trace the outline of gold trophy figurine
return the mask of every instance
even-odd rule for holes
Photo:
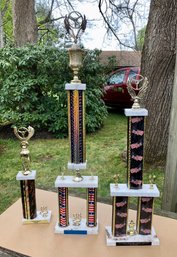
[[[115,174],[113,178],[114,178],[115,186],[117,189],[118,187],[118,183],[120,175],[119,174]]]
[[[74,77],[71,83],[81,83],[81,82],[78,77],[78,73],[80,68],[82,65],[82,61],[83,51],[77,43],[81,36],[84,32],[86,28],[87,21],[85,15],[83,16],[78,12],[76,11],[74,11],[70,13],[69,16],[66,15],[64,20],[65,28],[67,32],[73,40],[75,42],[69,50],[70,66],[73,71],[74,75]]]
[[[154,188],[154,185],[153,185],[155,182],[156,176],[154,175],[149,175],[149,176],[150,189],[152,189]]]
[[[73,215],[73,226],[80,226],[82,218],[82,217],[81,213],[76,213],[74,214]]]
[[[134,230],[135,223],[132,219],[129,224],[129,235],[131,236],[135,235],[135,228]]]
[[[27,175],[31,173],[30,168],[30,152],[28,148],[28,142],[30,139],[34,134],[34,128],[33,128],[29,126],[28,128],[22,127],[18,129],[16,128],[18,127],[14,127],[14,134],[15,134],[17,138],[21,140],[21,150],[20,154],[22,162],[22,166],[23,170],[22,171],[23,175]]]
[[[128,93],[129,93],[131,97],[134,102],[132,108],[133,109],[139,109],[141,108],[140,103],[140,101],[144,96],[147,90],[149,82],[148,82],[147,78],[142,76],[143,75],[139,75],[139,79],[136,79],[137,74],[130,79],[128,79],[127,83],[127,87]]]

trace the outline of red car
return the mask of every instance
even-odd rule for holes
[[[106,105],[108,106],[115,107],[119,107],[123,108],[127,107],[131,107],[133,103],[129,94],[127,90],[127,81],[133,77],[137,80],[140,73],[140,67],[125,67],[127,68],[122,68],[115,71],[109,76],[107,82],[104,86],[104,92],[103,99]]]

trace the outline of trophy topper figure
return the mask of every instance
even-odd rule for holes
[[[78,12],[77,11],[73,11],[67,16],[66,14],[64,21],[65,27],[68,34],[74,39],[74,43],[77,44],[78,40],[81,36],[84,31],[85,31],[87,22],[85,15],[83,16]]]
[[[14,127],[14,133],[19,140],[20,138],[21,144],[21,150],[20,155],[21,157],[23,170],[22,171],[24,175],[27,175],[31,173],[30,168],[30,153],[28,147],[28,142],[30,139],[34,134],[34,128],[33,128],[29,126],[28,128],[22,127],[21,126],[18,130],[17,127]]]
[[[133,109],[137,109],[141,108],[140,105],[139,101],[143,98],[145,94],[148,87],[149,82],[148,82],[147,78],[142,76],[143,75],[139,75],[139,79],[136,79],[137,74],[130,79],[128,79],[127,84],[127,89],[130,95],[134,102],[133,106],[132,107]]]

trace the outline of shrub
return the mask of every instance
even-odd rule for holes
[[[68,65],[68,54],[66,50],[60,50],[54,47],[40,46],[28,46],[21,48],[12,48],[8,47],[0,50],[0,120],[2,121],[11,122],[16,125],[33,125],[35,128],[44,129],[54,133],[58,136],[62,136],[67,134],[67,95],[64,89],[66,83],[70,82],[72,78],[72,73]],[[86,124],[87,132],[93,132],[102,126],[105,117],[107,113],[105,105],[101,99],[103,79],[103,68],[99,61],[99,53],[98,49],[93,51],[87,51],[84,60],[84,65],[80,72],[80,77],[83,83],[87,83],[86,100]]]

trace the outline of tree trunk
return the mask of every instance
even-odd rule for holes
[[[170,122],[169,134],[168,145],[167,158],[165,176],[164,186],[163,195],[162,209],[173,212],[177,212],[177,156],[176,158],[177,150],[177,57],[176,55],[175,76],[174,85],[173,89],[173,93],[172,104]]]
[[[4,46],[3,32],[3,22],[1,10],[0,11],[0,48],[3,48]]]
[[[145,43],[142,55],[142,73],[149,79],[149,87],[146,95],[145,102],[146,107],[149,111],[149,116],[147,119],[146,130],[145,159],[146,163],[164,164],[166,158],[169,126],[171,105],[173,84],[174,79],[175,57],[176,35],[177,13],[177,8],[176,1],[172,0],[151,0],[149,19],[145,36]]]
[[[13,0],[13,24],[14,38],[16,46],[19,47],[23,46],[29,43],[32,44],[37,42],[37,23],[35,13],[35,0]]]

